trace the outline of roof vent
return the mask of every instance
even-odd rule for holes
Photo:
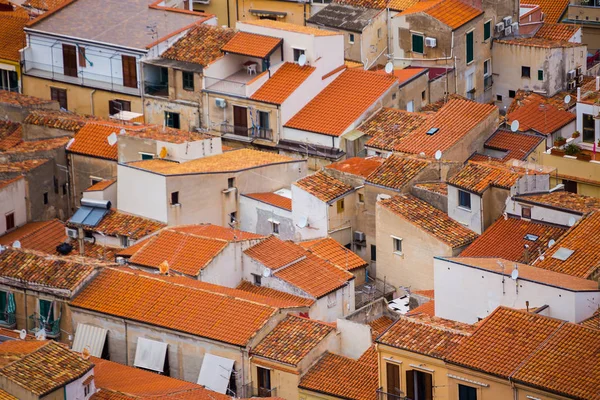
[[[532,241],[534,242],[538,240],[539,236],[538,235],[530,234],[526,234],[524,237],[525,240]]]
[[[431,136],[435,134],[439,131],[439,128],[434,128],[436,127],[429,129],[426,133],[426,134]]]
[[[567,260],[574,252],[575,251],[567,248],[561,247],[552,255],[552,258],[557,259],[563,261]]]

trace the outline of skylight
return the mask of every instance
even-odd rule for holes
[[[533,242],[537,241],[539,237],[538,235],[530,234],[526,234],[524,237],[525,240],[533,241]]]
[[[574,252],[575,251],[567,248],[561,247],[552,255],[552,258],[557,259],[563,261],[567,260]]]

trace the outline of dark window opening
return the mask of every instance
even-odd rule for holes
[[[177,191],[171,193],[171,204],[174,205],[180,204],[179,201],[179,192]]]
[[[459,400],[477,400],[477,389],[472,387],[459,384],[458,386],[459,390]]]
[[[301,49],[294,48],[293,51],[294,62],[298,62],[300,57],[300,56],[305,54],[305,50]]]
[[[51,100],[57,101],[62,109],[67,110],[68,110],[67,103],[67,90],[65,89],[50,87],[51,93]]]
[[[406,396],[411,399],[428,400],[433,400],[433,394],[432,375],[421,371],[413,370],[407,370],[406,373],[406,388],[407,386]]]
[[[228,178],[228,188],[234,188],[235,186],[235,178],[231,177],[233,178]]]
[[[63,196],[67,195],[67,185],[66,183],[62,185],[62,192]]]
[[[538,70],[538,80],[543,81],[544,79],[544,71],[542,70]]]
[[[63,69],[64,75],[75,77],[77,77],[78,64],[77,57],[77,53],[76,46],[72,45],[64,44],[62,45],[63,65]]]
[[[271,377],[270,370],[265,368],[259,367],[257,365],[258,397],[271,397]]]
[[[521,214],[522,218],[531,219],[531,208],[529,207],[522,207],[521,212]]]
[[[530,67],[524,66],[522,66],[522,77],[525,78],[530,78]]]
[[[165,124],[168,128],[169,127],[177,129],[180,129],[180,115],[179,113],[165,112]]]
[[[5,219],[6,229],[7,231],[13,229],[15,226],[15,219],[14,212],[12,212],[5,215]]]
[[[466,209],[470,210],[471,208],[471,197],[470,193],[460,190],[458,192],[459,202],[459,206]]]
[[[252,274],[253,278],[253,282],[255,286],[261,286],[262,278],[262,276],[257,274]]]
[[[53,177],[53,183],[55,195],[59,193],[59,185],[58,180],[56,176]]]
[[[509,98],[515,98],[516,96],[516,91],[512,90],[509,90]]]
[[[583,142],[590,143],[594,143],[595,139],[595,123],[596,121],[592,115],[588,114],[583,114],[583,126],[582,128],[583,132],[582,138]]]
[[[424,54],[424,35],[412,34],[412,52],[420,54]]]
[[[49,201],[48,191],[47,193],[46,191],[43,195],[43,201],[44,205],[47,205]]]
[[[193,91],[194,89],[194,75],[192,72],[184,71],[182,73],[182,85],[184,90]]]
[[[389,395],[398,396],[398,398],[402,394],[400,380],[400,372],[399,365],[392,363],[386,363],[386,391]]]
[[[565,188],[565,189],[566,192],[575,193],[576,195],[577,191],[577,182],[575,181],[567,180],[563,180],[562,182]]]
[[[474,59],[474,33],[473,31],[466,33],[466,62],[467,64],[471,63]]]
[[[422,99],[422,100],[426,100],[426,91],[422,91],[421,95]]]
[[[235,212],[233,212],[229,214],[230,219],[230,223],[233,224],[235,224],[237,221],[237,213]]]
[[[489,39],[491,36],[491,20],[484,23],[484,41]]]
[[[496,95],[497,101],[502,101],[503,98],[502,95]]]
[[[371,245],[370,252],[370,257],[372,261],[376,261],[376,245]]]
[[[115,99],[113,100],[109,100],[109,115],[113,115],[117,114],[122,111],[131,111],[131,103],[130,101]]]

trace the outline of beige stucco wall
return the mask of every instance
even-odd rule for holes
[[[279,363],[266,360],[262,358],[253,356],[251,359],[251,364],[252,384],[253,390],[257,390],[258,386],[257,367],[265,368],[270,370],[271,387],[272,393],[271,397],[277,397],[289,400],[294,400],[298,399],[298,386],[300,379],[300,374],[297,368]]]
[[[70,179],[72,199],[71,203],[72,207],[77,207],[81,199],[83,193],[87,188],[91,186],[91,177],[95,177],[105,179],[112,179],[117,177],[117,162],[112,160],[103,159],[76,154],[69,152],[69,160],[71,168],[71,179]]]
[[[562,157],[543,152],[538,162],[543,165],[553,167],[557,169],[558,179],[556,179],[556,174],[552,174],[550,185],[552,187],[562,182],[564,176],[570,177],[577,181],[577,189],[578,194],[588,195],[595,197],[600,197],[600,162],[591,162],[578,160],[568,156]]]
[[[406,110],[409,102],[412,101],[414,106],[414,111],[418,111],[425,105],[429,104],[430,93],[429,92],[429,82],[428,73],[426,72],[400,87],[398,90],[398,103],[397,107],[400,109]],[[425,95],[423,99],[423,92],[425,92]]]
[[[239,19],[240,21],[261,19],[256,15],[251,13],[249,10],[258,10],[279,12],[283,12],[287,13],[285,17],[276,19],[279,21],[301,25],[305,25],[305,19],[310,16],[310,4],[304,4],[300,2],[296,2],[281,0],[247,0],[239,3]]]

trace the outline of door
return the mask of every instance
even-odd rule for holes
[[[67,103],[67,93],[66,89],[56,88],[51,88],[51,99],[57,101],[62,109],[67,110],[68,110]]]
[[[247,108],[238,106],[233,106],[234,126],[234,134],[244,136],[248,136],[248,127]]]
[[[386,391],[388,395],[388,400],[394,400],[398,395],[398,399],[401,394],[400,379],[400,374],[399,365],[391,363],[386,363],[386,376],[387,382]]]
[[[459,400],[477,400],[477,392],[476,388],[459,384],[458,386],[459,390]]]
[[[270,374],[270,370],[265,368],[257,367],[258,392],[258,397],[271,397],[271,389]]]
[[[137,80],[136,57],[130,56],[122,55],[123,82],[123,85],[127,87],[136,88],[138,87]]]
[[[77,53],[76,46],[65,44],[62,45],[63,59],[63,63],[64,75],[75,77],[77,77]]]

